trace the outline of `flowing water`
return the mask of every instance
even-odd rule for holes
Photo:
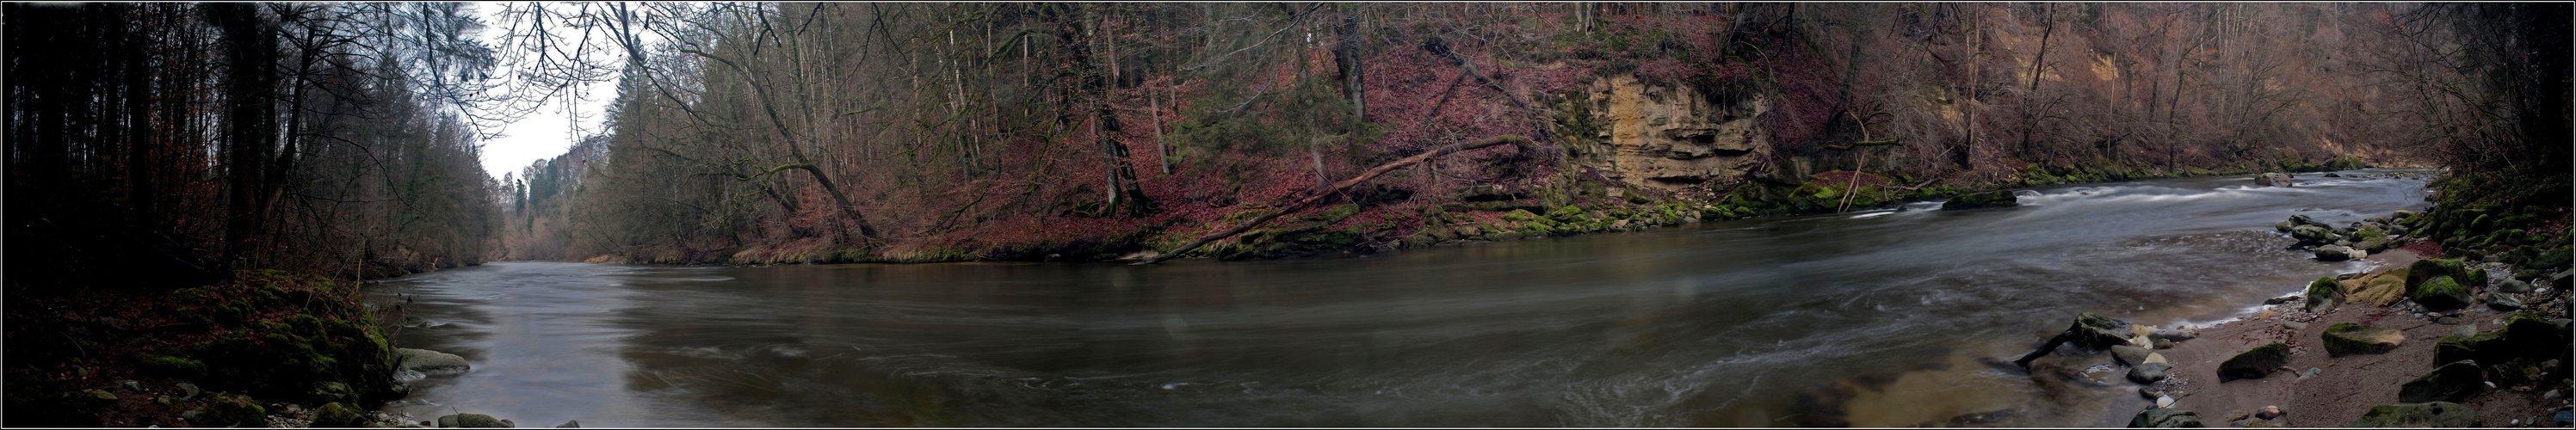
[[[2092,384],[1990,364],[2018,356],[2086,310],[2149,325],[2206,322],[2237,316],[2250,304],[2365,263],[2314,261],[2269,226],[2295,213],[2338,225],[2425,205],[2422,180],[2302,177],[2298,188],[2256,188],[2246,175],[2039,188],[2015,208],[1946,212],[1921,202],[1905,210],[1715,222],[1640,232],[1454,246],[1354,257],[1254,262],[1179,261],[1156,266],[1017,263],[739,267],[660,267],[546,262],[489,264],[398,279],[377,287],[376,294],[413,300],[398,344],[462,355],[473,371],[415,381],[416,395],[387,408],[423,419],[455,412],[485,413],[538,427],[575,419],[593,426],[1740,426],[1967,424],[2117,426],[2141,403],[2128,383]]]

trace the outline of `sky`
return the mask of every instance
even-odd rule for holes
[[[482,156],[484,170],[494,178],[520,171],[539,159],[548,159],[564,154],[577,138],[569,131],[576,122],[566,108],[566,99],[547,100],[546,106],[512,123],[504,125],[498,132],[504,136],[483,141]],[[596,133],[603,118],[603,113],[614,95],[615,82],[602,82],[593,84],[579,93],[585,99],[574,105],[580,117],[579,123],[586,133]],[[487,26],[477,37],[490,45],[498,47],[510,24],[497,18],[504,3],[468,3],[472,13],[482,19]]]

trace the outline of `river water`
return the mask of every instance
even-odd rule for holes
[[[1990,424],[2022,426],[2118,426],[2143,403],[2128,383],[2091,384],[1990,364],[2017,357],[2084,310],[2151,325],[2230,319],[2260,299],[2300,290],[2306,280],[2360,268],[2360,262],[2315,262],[2268,226],[2294,213],[2337,225],[2426,205],[2420,180],[2318,178],[2312,173],[2296,188],[2255,188],[2247,175],[2038,188],[2017,208],[1947,212],[1922,202],[1906,210],[1713,222],[1639,232],[1453,246],[1353,257],[1253,262],[1176,261],[1156,266],[1036,263],[678,267],[539,262],[490,264],[396,279],[374,288],[381,300],[407,297],[412,314],[397,343],[461,355],[473,363],[472,372],[415,381],[416,393],[387,409],[422,419],[456,412],[485,413],[534,427],[576,420],[591,426],[1731,426]]]

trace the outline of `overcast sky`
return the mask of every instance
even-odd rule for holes
[[[498,130],[504,137],[484,141],[482,152],[483,168],[494,178],[519,171],[539,159],[551,158],[563,154],[577,137],[568,133],[574,122],[571,112],[567,112],[565,99],[547,100],[546,107]],[[585,133],[596,133],[607,105],[614,96],[615,82],[594,83],[579,94],[584,98],[573,111],[580,115],[579,123]],[[506,3],[486,3],[474,2],[467,5],[475,16],[481,17],[487,26],[478,37],[488,44],[497,47],[510,26],[497,16]],[[494,75],[502,75],[504,71],[496,70]]]

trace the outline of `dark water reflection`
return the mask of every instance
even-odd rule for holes
[[[1911,211],[1720,222],[1645,232],[1471,245],[1350,258],[1228,263],[1186,261],[1157,266],[1038,264],[865,265],[693,268],[557,263],[494,264],[391,281],[379,292],[414,294],[417,322],[397,336],[402,345],[461,354],[476,364],[472,373],[419,381],[418,395],[393,409],[426,417],[458,411],[493,414],[536,427],[577,419],[588,425],[713,426],[1780,426],[1823,424],[1902,426],[1963,420],[2029,426],[2106,424],[2107,409],[2135,399],[2122,387],[2053,386],[1976,360],[2017,355],[2082,309],[2153,324],[2224,319],[2263,297],[2297,290],[2304,280],[2356,267],[2308,260],[2267,227],[2294,212],[2339,224],[2423,204],[2420,180],[2325,180],[2293,188],[2248,188],[2250,178],[2228,177],[2041,189],[2020,208],[1961,212]]]

